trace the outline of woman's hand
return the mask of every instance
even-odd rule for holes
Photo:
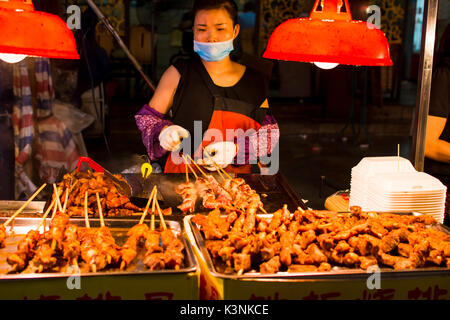
[[[232,142],[223,141],[225,142],[216,142],[209,145],[205,147],[205,154],[203,155],[203,159],[199,159],[197,163],[204,166],[211,171],[215,171],[217,170],[214,163],[218,166],[222,168],[226,167],[233,162],[233,160],[237,154],[238,150],[236,145]]]
[[[162,148],[169,151],[177,151],[180,147],[182,138],[188,138],[190,134],[187,130],[177,125],[172,125],[164,128],[161,132],[159,136],[159,141]]]

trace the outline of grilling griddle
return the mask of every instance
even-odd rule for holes
[[[160,204],[161,208],[165,208],[172,207],[174,215],[184,214],[176,207],[182,203],[182,197],[174,191],[176,186],[186,181],[186,174],[151,174],[147,179],[143,179],[141,174],[123,174],[133,191],[132,197],[130,198],[131,202],[140,207],[144,207],[151,192],[152,188],[156,185],[161,196]],[[297,195],[289,185],[285,177],[280,173],[275,175],[241,174],[236,176],[242,178],[259,194],[264,205],[264,209],[268,212],[271,213],[281,208],[284,204],[288,205],[289,211],[294,211],[299,206],[303,209],[307,209],[301,198]],[[196,213],[208,213],[211,209],[205,209],[201,204],[201,199],[197,199]],[[219,183],[222,181],[218,173],[212,174]],[[195,177],[190,174],[190,181],[195,181]]]

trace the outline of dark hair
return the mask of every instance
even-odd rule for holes
[[[197,12],[201,10],[220,9],[222,8],[226,10],[233,22],[233,26],[238,23],[238,7],[234,0],[195,0],[192,11],[192,18],[194,21]]]

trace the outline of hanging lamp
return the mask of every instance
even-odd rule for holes
[[[67,59],[79,59],[73,34],[64,21],[58,16],[35,10],[31,0],[0,0],[0,59],[12,63],[18,62],[28,56],[32,56]]]
[[[384,33],[373,24],[357,20],[352,20],[348,0],[316,0],[309,18],[296,18],[285,21],[276,28],[271,35],[263,58],[314,63],[320,67],[328,69],[340,64],[366,66],[389,66],[393,64],[390,55],[389,45]]]

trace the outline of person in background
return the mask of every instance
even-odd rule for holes
[[[193,9],[194,23],[193,27],[194,39],[193,47],[196,54],[189,60],[179,59],[165,71],[150,102],[135,115],[137,125],[142,134],[142,139],[151,161],[161,160],[165,173],[184,173],[186,168],[179,154],[183,138],[192,143],[186,151],[183,144],[183,153],[189,153],[210,171],[216,170],[215,163],[229,172],[242,173],[252,173],[251,162],[255,163],[259,159],[268,158],[278,141],[279,137],[278,123],[269,112],[267,79],[259,72],[231,60],[229,55],[233,48],[233,43],[240,30],[237,5],[233,0],[196,0]],[[240,132],[236,138],[227,136],[230,131],[235,133]],[[203,154],[202,147],[211,155],[212,159]],[[214,134],[221,133],[220,139]]]
[[[427,119],[427,126],[425,144],[425,161],[424,168],[426,172],[434,176],[447,186],[447,192],[450,185],[450,122],[448,118],[450,111],[450,24],[448,24],[440,41],[439,48],[436,58],[435,67],[433,74],[430,99],[429,112]],[[449,204],[447,198],[446,211],[446,224],[449,225]]]

